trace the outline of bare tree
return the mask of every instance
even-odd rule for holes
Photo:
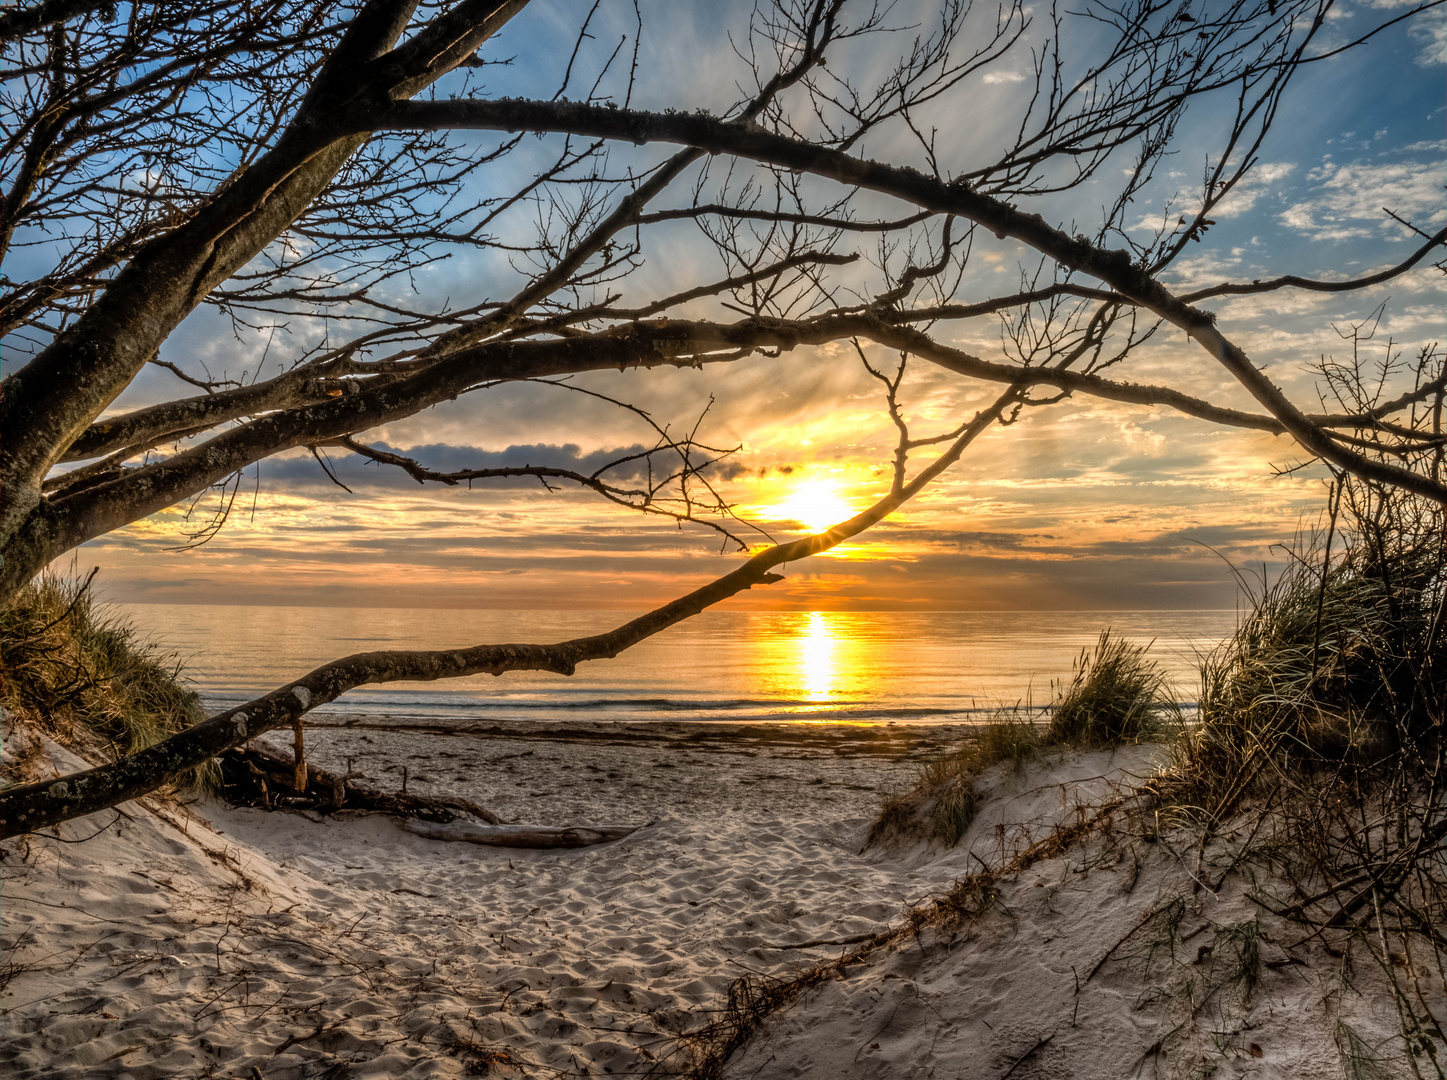
[[[1353,291],[1400,276],[1432,258],[1446,230],[1396,266],[1356,280],[1317,281],[1291,274],[1179,293],[1165,275],[1251,173],[1296,72],[1439,4],[1432,0],[1328,47],[1323,36],[1334,0],[1090,0],[1035,8],[1013,0],[985,10],[962,0],[923,10],[877,0],[775,0],[732,42],[739,76],[706,111],[635,107],[642,19],[609,48],[597,47],[598,4],[580,12],[571,41],[499,39],[528,53],[568,54],[566,69],[551,97],[499,98],[485,91],[488,68],[513,59],[495,44],[527,0],[213,1],[202,5],[52,0],[3,14],[5,127],[0,133],[0,259],[45,273],[0,277],[0,334],[26,361],[0,384],[0,594],[10,597],[49,562],[85,542],[217,487],[225,494],[244,468],[294,448],[340,447],[438,483],[522,474],[579,485],[634,509],[705,523],[738,538],[706,479],[718,451],[651,418],[647,482],[549,468],[441,471],[367,443],[366,432],[478,388],[606,370],[723,364],[756,354],[850,341],[881,384],[899,433],[891,492],[871,509],[819,535],[756,551],[734,572],[611,633],[559,644],[351,656],[127,760],[0,797],[0,834],[11,835],[122,801],[363,683],[527,669],[570,673],[751,586],[775,580],[772,569],[858,534],[912,496],[991,425],[1074,394],[1163,407],[1215,424],[1291,435],[1308,459],[1447,505],[1441,412],[1447,385],[1440,352],[1428,351],[1405,386],[1340,412],[1290,401],[1202,303],[1221,297],[1286,289]],[[267,379],[216,378],[199,365],[159,359],[162,346],[187,316],[210,304],[231,319],[239,335],[288,319],[324,319],[327,330]],[[1198,101],[1226,115],[1198,188],[1144,241],[1126,215],[1178,144],[1178,129]],[[1164,326],[1182,330],[1258,403],[1259,412],[1228,407],[1161,383],[1131,381],[1129,357]],[[911,436],[896,395],[910,357],[997,386],[1000,397],[949,431]],[[416,267],[455,251],[491,251],[511,261],[512,291],[412,308],[399,286]],[[1016,128],[995,153],[960,161],[951,126],[992,72],[1024,70]],[[660,230],[691,222],[727,268],[664,296],[628,296]],[[964,269],[992,236],[1035,261],[1015,291],[968,297]],[[188,385],[184,397],[112,414],[107,411],[149,365],[160,365]],[[954,348],[943,333],[967,320],[997,319],[1005,332],[996,358]],[[1060,195],[1089,190],[1100,217],[1087,227],[1047,220]],[[864,350],[897,353],[900,368],[888,374]],[[868,157],[868,144],[899,147],[890,163]],[[911,477],[913,454],[944,448]]]

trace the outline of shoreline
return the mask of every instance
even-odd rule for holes
[[[440,734],[483,732],[533,725],[562,728],[586,725],[605,727],[627,725],[643,729],[660,725],[709,726],[744,729],[755,727],[884,727],[969,728],[992,722],[1002,712],[1038,715],[1049,712],[1050,702],[1034,703],[1023,700],[1007,705],[992,704],[955,708],[922,707],[913,709],[881,702],[857,709],[828,707],[814,711],[784,708],[756,713],[723,710],[695,716],[682,709],[657,715],[635,714],[579,719],[586,709],[577,705],[559,706],[554,716],[499,715],[483,711],[478,701],[458,692],[457,705],[436,701],[372,707],[344,701],[326,704],[308,713],[307,725],[341,727],[375,724],[398,729],[430,730]],[[200,695],[208,715],[236,708],[272,691],[268,689],[222,696]],[[1183,698],[1166,703],[1187,714],[1198,710],[1199,700]],[[593,711],[607,713],[606,702]],[[547,712],[547,706],[534,711]]]
[[[588,824],[588,818],[622,824],[685,816],[702,807],[714,812],[798,814],[809,820],[872,815],[885,796],[909,784],[925,759],[970,736],[971,726],[726,724],[609,721],[577,722],[520,721],[477,729],[378,721],[371,717],[351,717],[341,723],[307,724],[307,759],[322,768],[353,775],[375,786],[400,787],[405,766],[409,791],[417,794],[464,797],[488,807],[505,820],[547,825]],[[288,733],[271,733],[270,743],[285,754],[291,752]],[[758,769],[760,760],[780,762],[780,768]]]

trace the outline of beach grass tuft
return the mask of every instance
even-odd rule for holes
[[[1442,1018],[1414,984],[1395,975],[1402,958],[1416,955],[1440,972],[1447,959],[1447,865],[1440,857],[1447,819],[1441,784],[1447,753],[1447,547],[1442,506],[1350,478],[1336,479],[1324,529],[1300,533],[1279,576],[1247,579],[1249,607],[1234,634],[1203,663],[1199,719],[1177,743],[1171,767],[1152,782],[1156,820],[1172,817],[1198,827],[1201,847],[1250,819],[1252,827],[1231,865],[1265,866],[1290,885],[1278,898],[1254,897],[1267,911],[1302,928],[1303,940],[1328,933],[1344,934],[1385,972],[1408,1060],[1442,1033]],[[1336,1035],[1348,1076],[1407,1075],[1393,1055],[1383,1058],[1342,1023]],[[1242,971],[1252,971],[1254,942],[1241,939]]]
[[[889,835],[922,831],[926,839],[938,840],[948,846],[956,844],[973,819],[978,801],[973,781],[982,771],[1003,763],[1016,773],[1037,757],[1043,743],[1040,728],[1022,707],[1000,709],[992,721],[983,725],[957,748],[926,760],[911,788],[887,799],[866,840],[866,847]]]
[[[1249,607],[1236,632],[1203,662],[1199,720],[1178,746],[1175,774],[1198,804],[1220,814],[1284,775],[1303,776],[1314,772],[1365,777],[1433,759],[1447,709],[1447,662],[1443,661],[1444,555],[1440,513],[1398,499],[1371,503],[1371,516],[1355,521],[1332,551],[1321,532],[1303,533],[1288,551],[1287,565],[1275,580],[1246,581]]]
[[[1152,740],[1180,727],[1180,712],[1169,692],[1167,676],[1147,654],[1150,647],[1137,645],[1103,630],[1093,651],[1084,649],[1074,665],[1073,679],[1058,692],[1045,738],[1051,744],[1093,748]]]
[[[37,730],[77,749],[116,758],[133,754],[205,718],[197,694],[184,686],[177,658],[143,639],[131,624],[106,612],[96,603],[87,581],[46,573],[25,587],[0,614],[0,697],[9,721]],[[215,789],[219,773],[212,761],[181,777],[180,788]]]
[[[953,847],[974,819],[978,800],[975,781],[984,771],[1000,765],[1017,774],[1049,747],[1098,748],[1162,738],[1179,730],[1181,719],[1163,672],[1147,654],[1149,646],[1137,646],[1107,631],[1103,631],[1094,650],[1085,649],[1075,664],[1072,680],[1063,686],[1049,710],[1040,710],[1024,702],[1001,708],[959,747],[924,762],[911,788],[887,798],[866,840],[866,847],[892,836],[915,835]],[[1044,711],[1051,716],[1047,723],[1036,720]]]

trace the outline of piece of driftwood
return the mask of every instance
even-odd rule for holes
[[[468,800],[452,797],[432,797],[385,791],[355,784],[347,777],[306,763],[305,789],[297,791],[300,767],[293,757],[260,741],[220,753],[223,797],[232,803],[276,809],[314,810],[325,814],[340,810],[363,810],[424,819],[429,822],[448,823],[469,817],[496,824],[501,820],[490,810]]]
[[[305,757],[303,726],[302,718],[298,717],[293,725],[294,731],[294,772],[293,787],[300,794],[305,794],[308,784],[308,772]]]
[[[635,832],[641,826],[590,826],[556,827],[533,825],[480,825],[459,821],[443,824],[414,820],[405,820],[400,823],[403,829],[426,838],[445,841],[458,841],[495,846],[522,848],[577,848],[621,839]]]

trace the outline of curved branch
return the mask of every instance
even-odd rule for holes
[[[0,548],[0,595],[20,585],[53,558],[81,542],[164,509],[256,461],[288,449],[320,443],[401,418],[458,395],[477,383],[526,379],[608,369],[697,366],[699,346],[669,325],[662,327],[628,326],[596,335],[548,341],[490,342],[447,357],[416,373],[362,388],[314,405],[267,415],[220,433],[201,445],[58,499],[38,501]]]
[[[58,459],[62,463],[88,459],[129,447],[151,448],[172,434],[191,433],[240,417],[316,403],[341,394],[348,384],[337,378],[363,369],[360,364],[332,363],[322,373],[316,369],[299,369],[260,383],[166,403],[96,422]],[[803,253],[760,270],[691,289],[634,309],[614,309],[603,305],[571,313],[564,319],[546,319],[527,329],[530,333],[593,318],[641,319],[676,305],[808,264],[843,265],[856,261],[859,256],[822,253]],[[976,318],[1016,307],[1067,296],[1111,302],[1125,302],[1125,296],[1112,291],[1067,282],[970,304],[943,304],[927,308],[877,312],[890,323],[911,323]],[[1181,296],[1183,303],[1220,295],[1244,295],[1290,287],[1322,292],[1344,292],[1383,283],[1414,268],[1433,248],[1447,243],[1446,228],[1405,261],[1383,272],[1344,282],[1318,282],[1292,275],[1250,283],[1225,283]]]
[[[342,437],[324,445],[341,447],[376,463],[397,467],[421,485],[431,482],[453,487],[478,480],[507,479],[529,477],[537,479],[551,491],[548,480],[564,480],[593,491],[614,504],[643,513],[664,517],[679,523],[688,522],[711,528],[744,551],[749,550],[746,543],[720,523],[696,516],[692,511],[692,500],[684,499],[684,511],[672,510],[658,502],[679,500],[660,500],[656,490],[625,489],[600,479],[602,474],[619,465],[671,449],[677,449],[681,444],[664,444],[610,463],[590,475],[559,467],[537,466],[506,466],[461,470],[445,473],[428,468],[412,458],[371,447],[350,437]],[[690,469],[695,472],[712,463],[711,460]],[[728,511],[728,507],[720,502],[718,509]]]
[[[774,568],[830,549],[870,528],[904,503],[957,460],[969,444],[996,421],[1018,395],[1014,387],[970,423],[953,445],[910,483],[859,514],[826,531],[762,550],[731,572],[690,593],[606,633],[548,645],[528,644],[481,645],[463,649],[428,651],[384,651],[356,654],[327,664],[273,692],[220,714],[119,761],[61,778],[0,790],[0,840],[101,810],[148,793],[178,773],[271,730],[292,725],[311,710],[358,686],[402,680],[426,681],[525,670],[572,675],[580,662],[613,657],[642,641],[742,591],[783,580]]]
[[[1333,293],[1358,290],[1388,281],[1408,271],[1417,265],[1435,248],[1447,245],[1447,228],[1440,230],[1406,260],[1386,270],[1360,278],[1337,282],[1323,282],[1292,275],[1284,275],[1276,278],[1245,283],[1225,283],[1181,295],[1180,300],[1185,303],[1194,303],[1200,300],[1222,295],[1247,295],[1272,291],[1290,287],[1314,292]]]
[[[349,384],[335,376],[351,372],[347,364],[329,365],[325,375],[308,368],[290,371],[266,381],[189,398],[174,400],[94,423],[59,457],[59,463],[84,460],[131,447],[134,454],[165,441],[167,437],[203,430],[246,416],[321,403],[344,394]]]
[[[914,225],[935,216],[926,210],[894,221],[857,221],[849,219],[780,211],[757,210],[714,203],[702,204],[689,208],[655,212],[639,216],[636,220],[639,226],[675,220],[691,220],[703,216],[717,216],[762,221],[815,226],[853,232],[891,232]]]
[[[59,459],[60,463],[84,460],[131,447],[134,454],[163,442],[167,436],[190,434],[245,416],[319,403],[341,394],[349,384],[338,378],[364,369],[361,364],[333,363],[322,372],[311,368],[292,371],[263,382],[166,403],[96,422]],[[804,253],[754,272],[691,289],[634,309],[614,309],[603,305],[569,314],[565,320],[547,319],[528,329],[532,332],[592,318],[640,319],[696,298],[710,295],[806,264],[844,265],[857,260],[857,255]],[[1067,282],[970,304],[942,304],[934,307],[877,313],[891,323],[912,323],[975,318],[1031,303],[1039,303],[1065,296],[1119,303],[1127,298],[1116,292]],[[1291,275],[1249,283],[1226,283],[1182,295],[1183,303],[1223,295],[1243,295],[1293,288],[1330,293],[1357,290],[1391,280],[1418,265],[1432,249],[1447,243],[1447,229],[1442,229],[1403,263],[1373,275],[1342,282],[1320,282]],[[1382,416],[1421,396],[1404,396],[1395,406],[1373,411]],[[1207,420],[1221,417],[1192,412]],[[901,220],[910,224],[926,215]],[[1238,426],[1237,420],[1220,420]]]
[[[454,128],[567,132],[642,143],[654,141],[681,143],[709,153],[725,153],[808,173],[900,198],[927,210],[966,217],[1003,238],[1011,237],[1045,254],[1064,267],[1104,281],[1121,294],[1179,328],[1223,365],[1307,451],[1361,477],[1404,489],[1447,506],[1447,483],[1350,451],[1316,426],[1215,325],[1215,316],[1182,300],[1135,262],[1129,252],[1103,248],[1083,236],[1072,237],[1046,223],[1039,214],[1028,214],[962,183],[950,183],[910,168],[856,158],[840,151],[777,135],[753,123],[729,122],[706,116],[613,110],[568,102],[453,100],[397,103],[357,122],[373,128],[436,130]]]

